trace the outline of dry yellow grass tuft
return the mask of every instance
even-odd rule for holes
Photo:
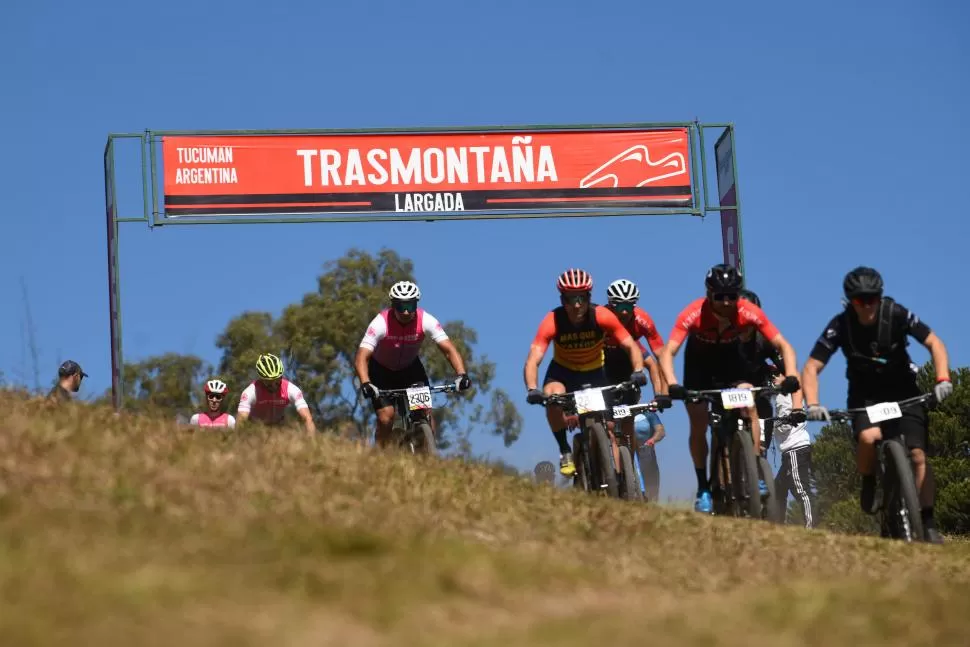
[[[190,433],[167,422],[78,406],[54,412],[18,399],[1,399],[6,414],[0,425],[0,634],[9,645],[353,645],[551,645],[659,643],[685,645],[963,645],[970,626],[965,596],[970,582],[970,543],[922,546],[749,522],[699,517],[693,513],[594,498],[534,485],[482,465],[381,454],[341,439],[290,432]]]

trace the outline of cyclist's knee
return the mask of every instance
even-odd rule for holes
[[[564,384],[560,382],[553,381],[548,383],[543,386],[543,390],[544,394],[548,395],[555,394],[561,394],[567,392]]]
[[[389,407],[383,407],[377,411],[377,416],[378,424],[382,426],[390,426],[393,422],[395,411],[393,406]]]
[[[865,445],[872,446],[882,438],[881,429],[878,427],[872,427],[863,430],[859,433],[858,438],[860,446]]]
[[[920,467],[926,464],[926,458],[925,453],[922,449],[914,448],[911,451],[911,461],[915,467]]]

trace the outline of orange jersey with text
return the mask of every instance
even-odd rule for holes
[[[565,307],[561,306],[549,312],[540,325],[533,344],[544,352],[552,341],[554,348],[553,361],[568,369],[576,371],[588,371],[604,367],[604,347],[607,335],[620,344],[631,336],[615,315],[607,307],[591,304],[583,320],[577,324],[570,323]]]
[[[646,339],[650,349],[657,355],[664,346],[663,338],[659,333],[654,322],[648,313],[636,306],[633,312],[633,317],[623,326],[637,342],[642,338]],[[608,349],[618,348],[619,344],[612,336],[608,336],[605,343]],[[640,342],[641,351],[646,355],[648,349]]]
[[[701,297],[690,304],[679,314],[669,339],[676,343],[682,343],[688,336],[701,342],[712,344],[725,344],[735,342],[744,331],[755,328],[768,341],[774,339],[780,332],[759,307],[745,299],[738,299],[736,310],[726,326],[715,316],[707,297]]]

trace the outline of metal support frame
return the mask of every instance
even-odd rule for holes
[[[119,253],[119,223],[146,223],[150,229],[170,225],[305,223],[316,222],[366,222],[505,219],[664,215],[690,215],[704,217],[709,213],[733,210],[737,213],[739,239],[741,228],[741,203],[738,188],[734,123],[705,123],[687,122],[563,125],[504,125],[481,127],[456,127],[347,129],[148,131],[140,133],[112,133],[108,135],[104,155],[108,280],[112,375],[112,402],[116,410],[121,410],[124,390]],[[158,187],[159,159],[157,145],[159,138],[168,136],[333,135],[488,133],[523,131],[547,131],[552,132],[602,130],[613,131],[659,129],[686,128],[689,136],[691,197],[690,207],[551,210],[484,212],[415,213],[407,215],[392,213],[349,214],[343,215],[310,214],[306,216],[261,217],[245,216],[188,216],[168,217],[159,207]],[[118,211],[115,169],[115,140],[139,139],[141,155],[142,213],[139,217],[121,216]],[[705,131],[722,128],[723,136],[731,136],[736,205],[710,204]],[[739,245],[739,256],[743,267],[743,246]]]

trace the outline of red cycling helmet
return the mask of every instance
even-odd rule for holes
[[[592,290],[593,284],[592,278],[589,273],[584,270],[571,268],[562,273],[558,279],[557,285],[560,292],[587,292]]]

